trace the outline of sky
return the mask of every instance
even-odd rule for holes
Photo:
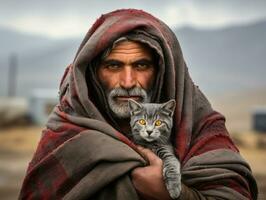
[[[190,26],[201,28],[214,28],[249,23],[253,21],[266,20],[266,0],[232,0],[228,1],[216,0],[130,0],[99,0],[95,1],[85,0],[9,0],[0,0],[0,27],[11,28],[23,32],[57,38],[61,38],[75,37],[83,35],[100,15],[116,9],[125,8],[133,8],[142,9],[154,15],[162,20],[171,27]]]

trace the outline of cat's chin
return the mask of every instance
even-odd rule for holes
[[[148,137],[143,139],[146,140],[144,141],[151,143],[151,142],[155,142],[156,140],[156,139]]]
[[[136,143],[138,143],[140,145],[144,146],[148,143],[151,144],[149,143],[153,143],[157,141],[153,138],[139,138],[136,140],[135,138]]]

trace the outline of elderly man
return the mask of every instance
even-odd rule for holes
[[[102,16],[97,20],[83,40],[72,64],[67,68],[60,85],[60,101],[51,114],[35,154],[29,166],[20,194],[20,199],[117,199],[121,200],[150,199],[166,200],[171,199],[165,186],[162,174],[162,160],[151,151],[135,145],[130,139],[128,98],[141,102],[164,102],[170,99],[175,99],[177,104],[174,116],[174,125],[172,135],[172,143],[175,148],[175,154],[180,161],[182,174],[180,199],[190,200],[199,199],[257,199],[257,187],[248,165],[239,154],[238,150],[230,138],[224,124],[224,116],[214,111],[206,98],[194,84],[190,78],[180,47],[174,34],[164,23],[147,13],[139,10],[128,9],[115,11]]]

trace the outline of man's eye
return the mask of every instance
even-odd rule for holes
[[[140,63],[136,65],[138,69],[147,69],[149,66],[146,64]]]
[[[116,70],[120,68],[120,66],[116,64],[110,64],[106,65],[106,68],[112,70]]]

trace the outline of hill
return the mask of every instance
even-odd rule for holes
[[[210,94],[223,94],[228,92],[243,91],[257,88],[266,87],[265,75],[266,73],[266,58],[265,54],[266,50],[266,21],[261,21],[256,23],[243,26],[229,27],[224,29],[208,30],[202,30],[186,27],[176,30],[175,32],[180,42],[190,71],[194,81],[199,84],[202,89]]]

